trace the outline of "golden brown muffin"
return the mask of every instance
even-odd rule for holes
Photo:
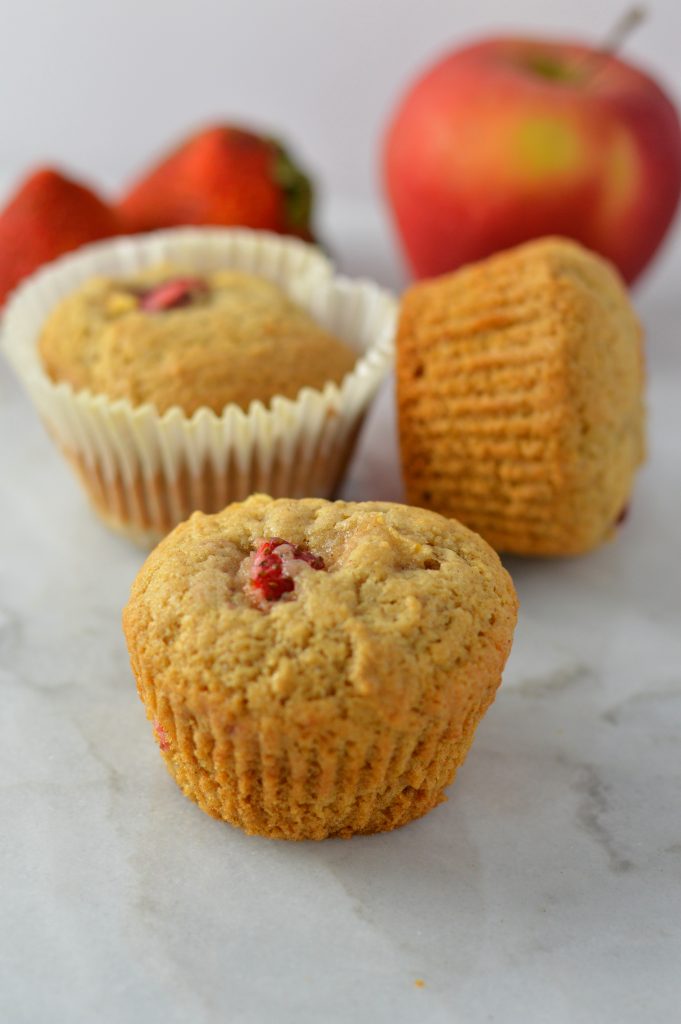
[[[348,345],[328,333],[272,283],[263,278],[235,270],[215,271],[199,278],[168,267],[158,267],[125,281],[95,277],[58,304],[45,324],[40,340],[40,355],[52,380],[69,382],[76,391],[86,389],[111,399],[126,398],[134,405],[152,403],[161,413],[177,405],[189,416],[203,405],[219,413],[231,402],[246,410],[253,399],[267,404],[275,395],[293,399],[304,386],[320,390],[329,381],[338,382],[353,368],[358,356]]]
[[[276,500],[258,494],[213,516],[196,513],[159,544],[140,571],[124,614],[124,628],[137,685],[168,768],[184,792],[207,812],[253,833],[275,838],[312,839],[391,830],[425,813],[438,803],[465,757],[479,721],[495,695],[512,640],[518,605],[512,582],[489,545],[460,524],[430,512],[387,503],[331,503],[320,499]]]
[[[403,299],[397,338],[397,384],[401,454],[408,501],[460,519],[498,550],[531,555],[566,555],[587,551],[609,538],[628,501],[636,468],[644,456],[643,364],[641,330],[620,277],[609,263],[573,242],[556,238],[536,240],[446,276],[411,287]]]

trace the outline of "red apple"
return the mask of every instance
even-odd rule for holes
[[[534,237],[550,234],[569,235],[613,261],[629,283],[637,277],[655,253],[672,221],[681,189],[681,130],[674,104],[648,75],[616,58],[580,44],[496,37],[451,53],[428,70],[405,95],[390,124],[385,143],[384,166],[387,191],[406,253],[416,276],[434,276]]]

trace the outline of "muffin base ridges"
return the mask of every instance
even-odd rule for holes
[[[407,502],[458,519],[483,537],[497,550],[521,555],[558,556],[585,553],[615,535],[615,526],[631,492],[636,471],[645,456],[643,391],[644,375],[641,329],[621,281],[601,259],[566,239],[536,240],[434,280],[416,284],[403,296],[397,339],[396,380],[401,457]]]
[[[152,682],[144,683],[138,675],[138,689],[157,736],[164,736],[161,752],[169,772],[185,795],[212,817],[222,819],[250,834],[274,839],[315,840],[391,831],[420,817],[446,799],[444,792],[468,753],[477,726],[491,700],[487,699],[468,714],[462,727],[436,720],[425,723],[420,734],[391,727],[366,745],[341,732],[300,741],[300,732],[285,733],[276,719],[261,719],[256,726],[244,720],[226,727],[224,722],[199,721],[189,712],[182,694],[158,696]]]

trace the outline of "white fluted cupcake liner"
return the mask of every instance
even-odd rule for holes
[[[256,491],[288,497],[330,496],[343,472],[364,414],[392,363],[396,310],[393,295],[369,281],[336,276],[331,264],[317,249],[298,240],[260,232],[229,229],[179,229],[97,243],[46,266],[22,286],[10,301],[4,319],[2,344],[54,440],[76,470],[99,514],[109,525],[144,544],[153,543],[194,510],[215,511]],[[200,273],[220,268],[234,268],[258,274],[275,282],[320,323],[357,350],[358,363],[339,385],[328,383],[322,391],[303,387],[295,400],[276,396],[267,407],[255,400],[246,412],[232,403],[220,415],[205,406],[188,418],[177,406],[160,415],[152,404],[134,406],[126,399],[114,401],[86,390],[75,392],[69,383],[54,383],[44,371],[37,347],[42,327],[54,305],[92,276],[129,277],[157,263],[189,267]]]

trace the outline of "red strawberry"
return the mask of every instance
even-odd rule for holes
[[[179,277],[169,279],[141,293],[140,298],[140,307],[147,312],[158,312],[181,307],[191,304],[198,295],[206,294],[207,288],[206,284],[202,279],[195,277]]]
[[[250,586],[258,601],[277,601],[286,593],[293,591],[295,587],[296,563],[303,563],[315,570],[324,570],[325,566],[323,559],[306,549],[279,538],[271,538],[260,543],[252,558],[250,569]]]
[[[85,243],[120,233],[121,224],[116,212],[89,189],[65,177],[53,168],[43,168],[34,172],[23,184],[0,214],[0,305],[18,283],[41,265]]]
[[[242,226],[311,238],[310,222],[312,191],[309,179],[297,168],[280,143],[245,130],[227,126],[215,126],[202,131],[186,141],[134,185],[120,203],[119,210],[130,231],[142,231],[181,225],[205,225]]]

